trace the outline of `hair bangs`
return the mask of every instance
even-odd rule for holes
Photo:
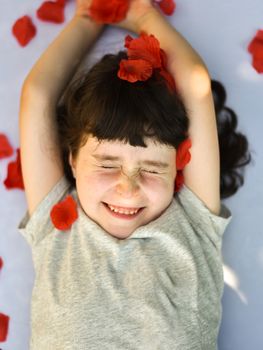
[[[83,123],[83,128],[87,134],[91,134],[99,140],[117,140],[129,143],[134,146],[141,146],[146,147],[145,138],[151,138],[161,143],[171,145],[176,148],[186,137],[186,131],[188,127],[188,121],[184,107],[177,94],[167,93],[167,89],[166,82],[159,76],[155,75],[146,81],[132,83],[119,79],[117,75],[119,64],[111,65],[111,69],[102,75],[103,79],[97,80],[93,85],[92,76],[92,70],[90,73],[91,80],[87,83],[89,86],[88,95],[83,96],[84,103],[80,103],[80,112]],[[107,55],[107,59],[111,59],[111,55]],[[116,64],[116,55],[114,58]]]

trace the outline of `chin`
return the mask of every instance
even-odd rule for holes
[[[121,231],[120,227],[119,227],[114,230],[113,228],[108,228],[104,227],[104,230],[109,234],[114,237],[118,239],[126,239],[134,232],[136,228],[128,230],[127,228],[122,230]]]

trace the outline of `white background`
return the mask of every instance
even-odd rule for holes
[[[233,219],[224,236],[223,251],[225,278],[225,291],[223,299],[223,317],[219,340],[219,350],[263,350],[263,185],[262,181],[263,163],[263,74],[258,74],[251,65],[251,57],[247,50],[247,46],[258,30],[263,28],[263,0],[248,1],[232,0],[177,0],[177,10],[170,20],[202,56],[208,67],[212,78],[220,80],[226,88],[228,96],[227,105],[235,110],[239,118],[239,130],[245,133],[249,139],[254,162],[247,168],[245,185],[237,194],[226,202],[233,214]],[[22,83],[34,62],[73,14],[74,1],[69,0],[66,10],[66,22],[60,25],[41,22],[36,18],[35,11],[42,2],[38,0],[0,0],[0,133],[6,134],[14,148],[19,148],[18,123],[19,96]],[[22,236],[17,232],[17,226],[26,209],[24,191],[16,190],[7,191],[2,183],[6,176],[7,163],[15,158],[15,154],[12,158],[0,161],[0,255],[4,261],[4,267],[0,274],[0,311],[10,316],[9,336],[5,343],[0,343],[2,350],[27,350],[29,346],[30,326],[30,301],[34,277],[31,252],[30,248]],[[38,31],[37,35],[26,48],[21,48],[11,34],[11,28],[16,19],[26,14],[31,15]],[[104,53],[122,48],[124,33],[118,30],[109,30],[90,55],[92,61]]]

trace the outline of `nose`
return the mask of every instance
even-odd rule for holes
[[[126,198],[130,198],[135,196],[138,194],[139,190],[139,188],[137,176],[129,176],[122,172],[120,175],[119,180],[116,186],[116,192],[122,196]]]

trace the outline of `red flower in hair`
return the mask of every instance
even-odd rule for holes
[[[2,313],[0,313],[0,342],[5,342],[7,338],[8,333],[9,321],[10,317]]]
[[[148,35],[142,32],[139,37],[134,39],[130,36],[125,37],[125,47],[128,49],[127,54],[129,59],[141,59],[146,61],[150,63],[154,69],[157,68],[161,68],[162,65],[160,45],[158,40],[152,35]]]
[[[248,51],[252,54],[252,60],[253,58],[252,64],[255,69],[258,73],[263,73],[263,30],[258,30],[256,35],[250,43],[248,47]]]
[[[8,166],[7,178],[5,179],[4,184],[5,185],[7,189],[14,189],[12,188],[24,189],[21,166],[20,155],[20,151],[21,150],[17,149],[17,157],[15,161],[9,163]]]
[[[118,77],[121,79],[129,81],[129,82],[144,81],[150,78],[152,74],[152,67],[150,63],[142,59],[138,59],[136,60],[121,60],[120,64],[120,68],[118,72]]]
[[[122,21],[126,16],[129,6],[129,0],[93,0],[89,9],[89,14],[96,22],[101,23],[114,23]]]
[[[189,163],[191,159],[191,155],[189,151],[189,148],[190,150],[192,144],[190,139],[185,139],[179,146],[176,152],[176,163],[177,173],[175,181],[175,185],[174,192],[178,192],[181,188],[184,183],[183,168]]]
[[[37,17],[42,20],[45,21],[56,23],[63,23],[64,21],[64,11],[65,1],[59,0],[55,1],[57,2],[51,1],[45,1],[38,9],[36,13],[37,13]]]
[[[178,172],[177,170],[177,173],[175,181],[174,191],[175,193],[180,191],[180,190],[184,183],[184,178],[183,173],[180,169]]]
[[[73,197],[69,195],[63,200],[55,205],[54,205],[50,213],[51,220],[55,227],[60,230],[65,230],[70,229],[73,223],[77,220],[78,216],[77,208],[77,204]]]
[[[180,144],[176,152],[176,166],[177,170],[181,170],[189,163],[191,159],[191,155],[189,151],[189,148],[190,150],[192,144],[190,139],[186,139]]]
[[[1,256],[0,258],[0,271],[2,269],[3,265],[3,260]]]
[[[0,159],[8,157],[12,155],[13,153],[13,149],[8,140],[5,134],[0,134]]]
[[[13,35],[15,36],[19,44],[23,47],[27,45],[36,34],[36,28],[33,23],[30,17],[28,16],[24,16],[20,18],[13,24],[12,31]]]
[[[129,81],[129,82],[144,81],[151,77],[154,69],[158,70],[159,74],[167,81],[169,88],[174,89],[175,85],[173,78],[170,74],[166,69],[166,56],[164,51],[160,48],[159,41],[152,35],[148,35],[142,32],[139,37],[135,39],[128,35],[125,39],[125,47],[128,49],[127,52],[128,59],[121,60],[120,66],[120,70],[118,72],[118,77],[121,79]]]

